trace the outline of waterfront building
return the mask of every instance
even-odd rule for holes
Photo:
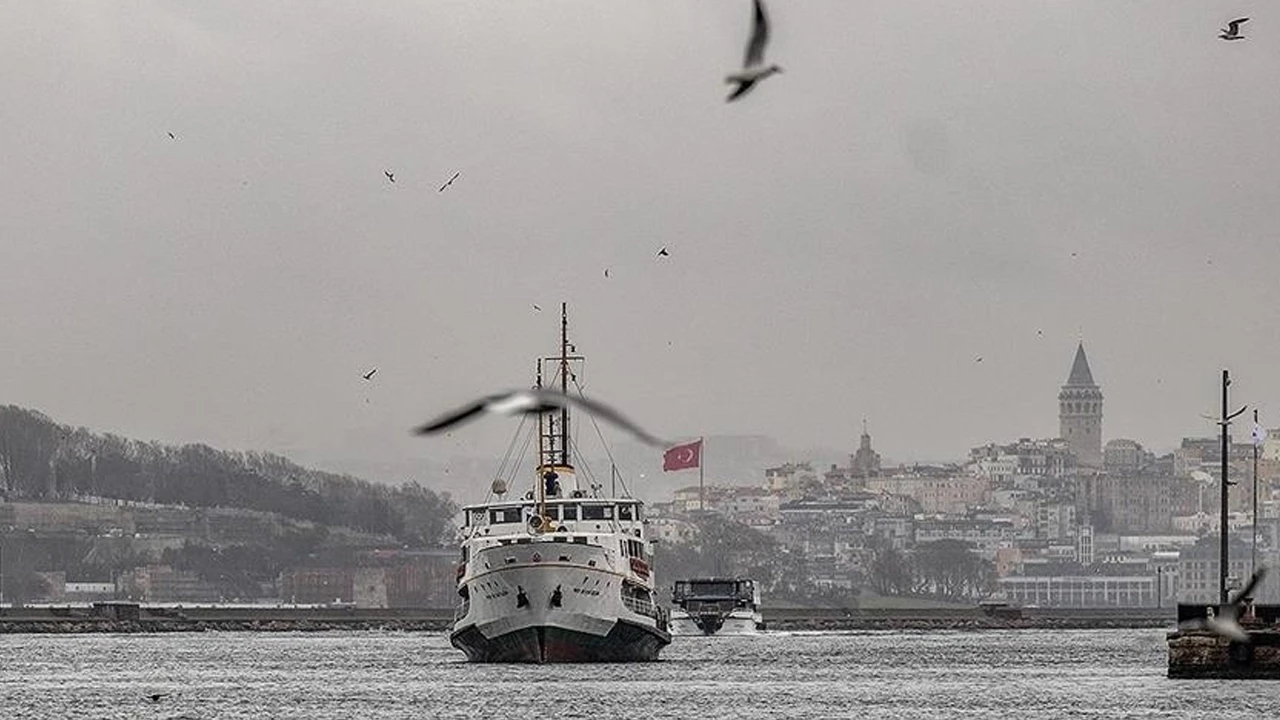
[[[1156,593],[1157,577],[1144,575],[1131,576],[1119,575],[1058,575],[1054,576],[1007,576],[997,580],[999,588],[1011,602],[1025,606],[1090,608],[1095,607],[1153,607],[1157,604]]]

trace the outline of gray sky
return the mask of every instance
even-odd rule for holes
[[[0,28],[0,401],[40,409],[60,421],[139,438],[277,451],[314,465],[501,455],[516,423],[495,419],[438,439],[410,438],[407,428],[476,394],[530,383],[534,356],[556,348],[556,303],[568,300],[576,343],[589,357],[586,388],[662,436],[768,433],[789,446],[852,450],[864,416],[882,453],[898,460],[959,458],[973,444],[1057,433],[1056,398],[1081,333],[1106,397],[1104,438],[1131,437],[1159,450],[1213,429],[1197,416],[1216,407],[1219,369],[1231,367],[1239,402],[1259,403],[1269,424],[1280,424],[1280,333],[1274,331],[1280,219],[1280,17],[1263,2],[904,0],[773,0],[770,58],[787,70],[728,106],[723,76],[740,63],[751,11],[748,0],[342,2],[139,0],[124,4],[20,0]],[[1219,26],[1247,14],[1244,43],[1217,40]],[[457,170],[463,174],[444,194],[435,189]]]

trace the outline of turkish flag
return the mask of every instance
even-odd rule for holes
[[[663,471],[673,471],[699,467],[702,448],[702,440],[700,439],[694,442],[676,446],[669,449],[664,453]]]

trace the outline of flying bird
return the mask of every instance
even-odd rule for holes
[[[752,30],[746,49],[743,70],[726,77],[726,83],[738,85],[725,100],[731,102],[746,94],[760,81],[773,74],[782,72],[782,68],[775,64],[766,66],[764,62],[764,51],[769,39],[769,25],[762,0],[754,0],[754,10]]]
[[[607,268],[603,270],[604,277],[609,278],[610,276],[610,269]]]
[[[376,367],[366,373],[362,375],[363,379],[367,381],[371,380],[371,379],[378,370],[378,368]]]
[[[1227,41],[1245,39],[1239,32],[1240,25],[1250,19],[1246,17],[1236,19],[1229,22],[1227,27],[1221,29],[1221,33],[1218,37]]]
[[[667,257],[670,255],[666,246],[663,246],[657,253],[658,256]]]
[[[391,183],[395,183],[394,174],[388,170],[384,170],[384,174]]]
[[[977,363],[981,363],[983,360],[983,356],[980,355],[976,356],[975,361]]]
[[[532,306],[535,311],[541,311],[541,307],[537,304],[533,304]]]
[[[175,133],[170,132],[166,133],[171,140],[175,140],[176,138],[174,134]]]
[[[1265,568],[1260,567],[1252,576],[1248,584],[1226,604],[1215,606],[1211,615],[1186,621],[1179,625],[1180,630],[1208,630],[1230,641],[1249,644],[1251,640],[1249,633],[1238,623],[1241,608],[1265,574]]]
[[[460,176],[460,172],[455,172],[455,174],[445,183],[439,188],[438,192],[442,192],[451,185]]]
[[[644,442],[657,446],[668,445],[664,441],[651,435],[615,410],[602,403],[579,396],[571,396],[557,390],[541,388],[537,389],[517,390],[489,395],[446,413],[414,430],[414,434],[425,435],[432,434],[475,419],[483,413],[506,415],[538,415],[563,409],[570,406],[577,406],[592,415],[610,422],[628,431]]]
[[[155,703],[162,699],[171,695],[171,693],[156,693],[145,696],[152,702]]]

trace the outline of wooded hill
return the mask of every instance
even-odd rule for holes
[[[0,405],[0,501],[69,501],[80,495],[199,507],[233,507],[276,513],[281,516],[380,535],[391,535],[406,545],[429,546],[444,542],[458,508],[447,493],[436,493],[413,481],[396,486],[372,483],[354,477],[304,468],[281,456],[269,453],[220,451],[203,444],[172,445],[139,441],[62,425],[35,410]]]

